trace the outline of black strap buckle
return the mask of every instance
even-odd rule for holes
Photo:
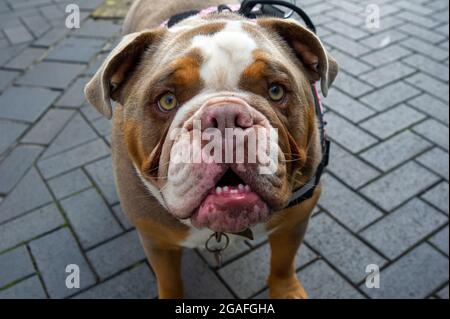
[[[303,20],[308,28],[316,34],[316,28],[314,24],[308,15],[300,8],[293,4],[286,1],[278,0],[244,0],[241,5],[239,13],[247,18],[254,19],[260,16],[272,16],[282,18],[290,18],[284,12],[275,6],[285,7],[291,10],[299,15]],[[261,9],[258,11],[253,11],[257,5],[261,5]]]

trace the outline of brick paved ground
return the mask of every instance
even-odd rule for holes
[[[396,1],[392,0],[305,0],[301,2],[319,26],[320,35],[342,66],[342,71],[334,89],[325,103],[328,109],[329,132],[335,142],[330,169],[324,180],[326,189],[297,261],[298,271],[312,298],[448,298],[449,255],[449,85],[449,4],[447,0]],[[155,281],[132,227],[122,215],[113,184],[109,151],[110,124],[85,103],[81,89],[120,34],[120,21],[94,21],[88,16],[101,0],[0,0],[0,299],[14,297],[49,298],[139,298],[156,297]],[[259,298],[267,296],[265,281],[268,270],[268,244],[261,241],[257,243],[243,243],[226,252],[224,267],[215,270],[211,256],[202,252],[190,251],[184,257],[184,274],[189,297]],[[81,29],[70,32],[64,28],[65,3],[80,3],[83,21]],[[381,29],[376,30],[365,28],[365,4],[379,3],[382,15]],[[74,263],[81,267],[81,290],[65,289],[65,266]],[[367,289],[364,284],[365,268],[369,263],[381,266],[381,289]]]

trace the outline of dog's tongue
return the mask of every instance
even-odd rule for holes
[[[269,217],[269,208],[256,193],[250,191],[249,187],[240,185],[239,187],[230,187],[218,188],[210,193],[198,209],[191,218],[192,223],[194,227],[201,228],[207,227],[216,232],[239,233],[259,223],[267,221]]]

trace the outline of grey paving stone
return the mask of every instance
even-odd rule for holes
[[[112,161],[111,156],[102,160],[100,160],[85,167],[87,171],[90,176],[91,176],[103,195],[104,195],[109,205],[116,204],[119,200],[116,190],[114,177],[113,174]]]
[[[366,63],[361,62],[361,60],[354,58],[349,55],[337,50],[332,50],[331,54],[338,62],[341,68],[346,72],[353,75],[359,75],[363,73],[365,73],[372,69],[372,67],[371,66],[366,64]]]
[[[394,29],[398,29],[399,26],[404,24],[404,21],[394,16],[384,16],[386,17],[382,18],[382,23],[380,23],[380,28],[374,28],[368,29],[371,33],[375,34]],[[363,17],[365,20],[367,17],[365,14]],[[383,5],[383,9],[384,7],[386,5]],[[362,27],[362,22],[361,25]]]
[[[403,12],[413,12],[419,14],[418,16],[429,15],[434,12],[433,11],[433,10],[423,5],[417,4],[413,2],[415,1],[408,1],[404,0],[400,1],[396,1],[395,5],[404,9],[409,10]]]
[[[436,207],[449,214],[449,184],[445,182],[442,182],[442,183],[438,185],[423,195],[422,198]]]
[[[343,116],[352,122],[357,123],[376,113],[353,98],[334,89],[325,101],[324,100],[324,105],[328,108],[339,114]],[[362,96],[364,93],[364,88],[361,92],[356,85],[351,85],[356,91],[360,91]],[[342,89],[342,85],[338,84],[336,86]],[[357,82],[362,83],[353,78],[352,79]],[[344,76],[343,81],[346,81]],[[355,95],[360,95],[355,92]]]
[[[19,137],[23,134],[28,127],[27,125],[23,124],[0,119],[0,154],[1,154],[10,147],[11,144]]]
[[[15,1],[11,3],[10,4],[13,9],[25,9],[33,7],[40,5],[47,4],[51,2],[50,0],[34,0],[32,1]]]
[[[409,37],[409,38],[401,42],[401,45],[432,58],[436,60],[441,61],[449,57],[449,53],[448,50],[444,50],[439,48],[434,45],[414,37]]]
[[[383,140],[388,138],[393,135],[417,123],[426,118],[426,116],[407,106],[403,104],[383,113],[362,123],[361,126],[365,129],[378,137]]]
[[[51,204],[24,216],[0,225],[0,251],[14,247],[24,242],[32,239],[44,233],[51,231],[64,224],[65,222],[61,214],[55,205]]]
[[[437,293],[438,297],[442,299],[449,299],[449,285],[446,286],[446,287],[441,290]]]
[[[59,95],[57,92],[42,88],[27,88],[11,87],[0,96],[0,117],[9,119],[18,120],[29,122],[34,122],[49,108]]]
[[[110,241],[87,252],[87,256],[100,278],[102,280],[115,274],[122,270],[146,259],[145,254],[136,231],[131,231],[133,232],[126,233]]]
[[[62,19],[64,16],[65,11],[56,5],[52,4],[51,5],[47,5],[39,8],[39,10],[42,14],[45,17],[49,20]]]
[[[1,92],[6,89],[9,85],[20,73],[14,71],[10,71],[0,70],[0,92]]]
[[[6,63],[13,58],[23,50],[27,46],[24,44],[19,44],[21,45],[17,45],[4,47],[0,50],[0,66],[4,65]]]
[[[420,54],[416,54],[414,55],[403,60],[403,61],[411,66],[420,70],[434,77],[447,82],[449,81],[449,68],[445,66],[441,63],[435,62],[428,57],[426,57]]]
[[[38,167],[46,179],[48,179],[83,165],[101,158],[109,154],[110,151],[104,142],[100,139],[80,146],[68,151],[38,162]]]
[[[354,288],[328,265],[322,260],[318,260],[299,272],[299,276],[303,286],[311,299],[364,299],[363,295]]]
[[[370,49],[350,39],[337,34],[333,34],[322,39],[324,42],[354,57],[358,57],[370,51]]]
[[[65,39],[61,42],[53,49],[49,53],[46,58],[46,60],[52,61],[73,62],[86,63],[90,62],[97,53],[102,49],[105,44],[105,41],[97,39],[82,39],[70,37]]]
[[[336,32],[341,34],[349,38],[354,40],[358,40],[362,38],[368,34],[365,32],[360,28],[351,26],[348,24],[336,20],[334,21],[326,24],[326,27],[331,30],[332,30],[333,33]]]
[[[374,251],[328,216],[325,214],[320,214],[311,219],[310,227],[306,237],[306,242],[315,250],[319,252],[321,256],[327,260],[354,283],[358,283],[363,280],[366,276],[365,270],[367,265],[372,264],[376,264],[381,266],[385,264],[386,260]]]
[[[25,246],[22,246],[18,248],[0,255],[0,269],[3,269],[0,273],[0,288],[5,286],[15,281],[30,275],[35,272],[33,264],[29,254]]]
[[[65,298],[77,292],[77,288],[70,289],[66,287],[66,278],[68,274],[66,270],[67,265],[74,264],[79,266],[80,272],[80,289],[87,288],[95,283],[95,279],[94,275],[89,267],[78,246],[75,239],[68,228],[64,228],[29,243],[31,251],[48,292],[51,298]]]
[[[268,243],[220,269],[219,273],[239,298],[248,298],[262,290],[266,285],[270,270],[270,247]],[[297,269],[310,262],[315,259],[315,255],[307,246],[303,245],[300,249],[295,261]]]
[[[360,78],[371,84],[376,87],[381,87],[394,82],[410,75],[416,71],[414,69],[400,62],[396,62],[377,68],[375,70],[360,76]]]
[[[46,33],[37,40],[34,43],[34,45],[42,47],[49,47],[53,46],[56,42],[63,38],[69,31],[67,28],[63,27],[55,27],[48,32]]]
[[[448,104],[446,104],[428,94],[424,94],[414,99],[409,101],[408,100],[408,104],[416,108],[416,109],[429,115],[435,119],[442,122],[447,125],[449,124],[449,109]]]
[[[407,35],[394,29],[393,29],[388,30],[383,32],[379,32],[361,41],[360,42],[367,46],[368,46],[374,49],[381,49],[386,47],[392,44],[408,37]]]
[[[429,76],[423,73],[418,74],[413,76],[407,79],[406,81],[411,84],[419,88],[444,101],[449,102],[449,88],[448,83],[444,83]]]
[[[21,140],[22,143],[26,143],[48,145],[67,123],[74,113],[68,110],[50,109],[34,126]]]
[[[45,18],[39,15],[35,15],[31,16],[23,17],[22,20],[24,24],[32,34],[35,38],[37,38],[41,36],[51,29],[51,25],[47,22]]]
[[[103,53],[99,54],[97,58],[92,62],[90,64],[88,68],[88,69],[85,70],[84,75],[93,76],[94,76],[101,66],[106,59],[109,54],[109,52],[107,53]]]
[[[351,190],[329,175],[326,175],[323,179],[324,188],[322,194],[319,204],[337,219],[353,231],[357,232],[374,221],[384,216],[378,209],[374,207],[356,193]]]
[[[92,106],[88,104],[84,104],[80,109],[82,113],[89,121],[93,121],[97,119],[102,118],[103,115],[99,112]]]
[[[432,144],[421,138],[417,135],[412,133],[409,131],[405,131],[374,147],[361,154],[361,157],[383,171],[388,171],[401,164],[411,159],[426,150],[432,147]]]
[[[419,162],[447,180],[449,180],[449,154],[437,148],[436,148],[419,157],[417,160]]]
[[[99,119],[92,121],[92,124],[97,132],[98,132],[98,134],[106,138],[108,138],[111,136],[112,128],[112,121],[111,121],[104,117],[99,118]]]
[[[406,84],[403,82],[398,82],[381,89],[374,92],[362,98],[362,101],[373,108],[379,111],[383,111],[387,109],[400,103],[410,99],[420,94],[420,91],[411,86]]]
[[[61,204],[83,248],[88,248],[100,243],[121,233],[122,231],[118,223],[96,190],[90,189],[61,201]]]
[[[329,124],[327,127],[328,132],[332,139],[336,141],[343,146],[352,152],[356,153],[375,144],[377,141],[376,139],[363,131],[358,127],[354,125],[340,117],[334,114],[327,113],[326,117]]]
[[[80,29],[76,30],[75,35],[78,36],[88,37],[105,38],[110,38],[114,35],[118,35],[121,29],[121,25],[113,23],[112,21],[101,21],[89,20],[84,23]]]
[[[86,175],[80,168],[76,170],[68,173],[57,177],[48,181],[48,184],[56,198],[59,199],[72,195],[88,188],[92,186],[91,182]]]
[[[47,297],[38,276],[34,276],[27,279],[5,290],[0,291],[0,299],[46,299]]]
[[[431,28],[435,27],[440,24],[440,22],[434,19],[429,18],[422,15],[412,13],[412,12],[407,11],[403,11],[396,15],[400,18],[418,25],[422,26],[426,28]]]
[[[364,22],[363,17],[357,14],[349,14],[349,12],[345,10],[331,10],[326,14],[328,15],[335,18],[354,26],[359,26]]]
[[[113,212],[116,217],[124,228],[125,230],[129,230],[133,228],[134,228],[134,226],[130,221],[124,214],[120,204],[117,204],[112,207]]]
[[[433,142],[440,146],[448,151],[449,149],[449,128],[438,122],[432,119],[430,119],[418,125],[413,128],[415,132]]]
[[[83,65],[65,63],[53,62],[41,62],[22,76],[15,82],[21,85],[26,85],[44,87],[59,89],[65,89],[80,73],[84,67]]]
[[[2,222],[17,217],[22,214],[44,205],[52,201],[52,198],[47,188],[35,168],[32,168],[21,180],[14,189],[2,202],[0,205],[0,222]]]
[[[357,157],[346,151],[337,145],[333,144],[331,152],[332,159],[329,165],[328,170],[338,177],[351,187],[357,189],[368,183],[370,181],[379,176],[380,173],[378,171],[362,161]]]
[[[439,178],[414,162],[409,162],[385,176],[363,188],[361,192],[387,211],[390,211],[431,186],[438,182]]]
[[[156,281],[147,264],[143,263],[138,266],[96,286],[76,296],[75,299],[143,299],[154,298],[158,295]]]
[[[0,164],[0,174],[1,178],[0,185],[0,193],[9,193],[32,164],[43,150],[43,148],[38,146],[32,146],[20,145],[13,150]]]
[[[449,228],[448,226],[446,227],[440,231],[430,239],[430,242],[435,245],[438,249],[445,253],[448,257],[449,253]]]
[[[424,298],[430,295],[436,289],[448,280],[448,270],[449,266],[448,259],[426,244],[422,244],[393,264],[381,271],[381,285],[380,289],[368,289],[364,284],[360,288],[372,298],[377,299],[401,299]]]
[[[13,44],[18,44],[32,41],[33,37],[23,25],[20,26],[7,28],[4,29],[4,32],[9,41]]]
[[[6,64],[5,67],[12,69],[22,70],[21,71],[25,70],[36,61],[43,56],[46,51],[45,49],[39,48],[35,48],[31,47],[26,49]]]
[[[231,299],[234,297],[219,279],[217,276],[197,254],[192,250],[186,250],[183,255],[182,266],[182,278],[183,278],[185,298],[190,299]]]
[[[65,126],[64,128],[54,140],[44,153],[42,158],[47,158],[72,148],[94,140],[97,138],[97,134],[95,132],[80,114],[76,114]]]
[[[445,40],[445,36],[442,35],[417,25],[411,23],[407,23],[400,26],[399,30],[428,42],[435,44]]]
[[[55,104],[57,107],[62,107],[80,108],[85,101],[84,94],[84,86],[89,82],[89,78],[85,77],[81,77],[74,82],[65,92],[61,97]]]
[[[381,66],[398,60],[407,56],[412,52],[398,45],[392,45],[386,47],[381,50],[374,52],[362,57],[361,59],[377,68]]]
[[[411,247],[419,242],[447,222],[447,218],[437,211],[419,199],[414,199],[407,204],[376,223],[372,225],[360,234],[364,238],[385,255],[392,260],[397,258]]]

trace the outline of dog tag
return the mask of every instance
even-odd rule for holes
[[[222,252],[220,251],[216,251],[214,254],[215,259],[216,263],[216,267],[219,268],[222,266]]]
[[[228,246],[230,241],[229,237],[225,234],[223,233],[217,232],[213,234],[212,234],[205,244],[205,249],[214,254],[215,260],[218,268],[220,268],[222,264],[222,253]],[[225,241],[223,242],[222,238],[225,238]],[[213,241],[215,241],[215,245],[213,245]]]

